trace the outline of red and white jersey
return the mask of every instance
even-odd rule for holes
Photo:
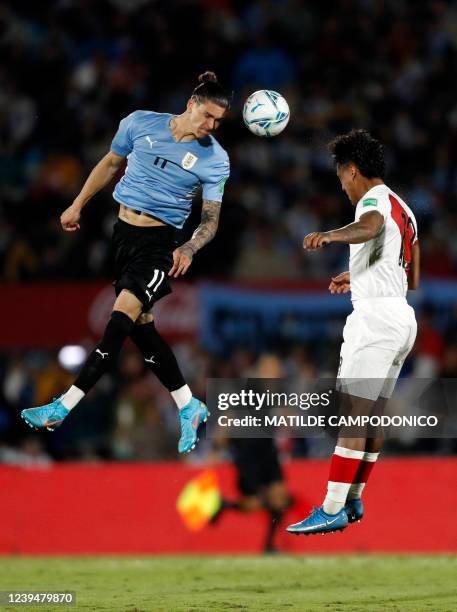
[[[407,273],[411,260],[412,245],[418,241],[417,223],[413,213],[404,201],[384,184],[372,188],[361,198],[356,207],[355,214],[355,221],[359,220],[362,215],[371,211],[377,211],[384,217],[384,224],[377,237],[365,243],[359,244],[350,244],[350,279],[352,299],[387,297],[405,297],[408,288],[407,279]]]

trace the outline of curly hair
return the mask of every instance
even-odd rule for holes
[[[385,162],[383,145],[369,134],[369,132],[363,129],[353,129],[349,133],[338,136],[328,144],[329,149],[333,157],[335,164],[342,165],[349,163],[353,163],[359,170],[362,175],[367,178],[384,178],[385,172]]]

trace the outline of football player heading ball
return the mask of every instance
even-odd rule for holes
[[[419,284],[419,264],[420,258],[416,221],[412,210],[383,181],[385,165],[382,145],[364,130],[353,130],[348,134],[338,137],[330,144],[342,188],[355,208],[355,222],[344,227],[326,232],[314,232],[304,237],[304,249],[315,250],[333,242],[350,244],[349,270],[332,279],[329,287],[330,293],[344,293],[350,290],[354,309],[347,319],[343,333],[344,341],[341,347],[338,387],[342,398],[355,414],[370,415],[376,403],[381,408],[391,395],[403,363],[413,346],[417,329],[414,311],[406,302],[407,289],[416,289]],[[382,447],[382,438],[350,437],[341,432],[331,462],[327,494],[321,508],[315,508],[306,519],[287,528],[290,533],[299,534],[325,533],[346,528],[349,522],[361,519],[364,511],[360,496]]]
[[[198,425],[207,419],[207,407],[193,396],[182,375],[171,349],[155,328],[151,310],[155,302],[170,293],[169,276],[178,277],[187,271],[196,252],[211,240],[216,233],[225,183],[229,175],[229,160],[227,154],[212,135],[230,106],[229,96],[212,72],[205,72],[190,96],[185,111],[180,115],[141,110],[134,111],[121,121],[110,150],[94,168],[73,203],[61,216],[62,229],[69,232],[79,230],[82,210],[91,198],[111,181],[127,158],[128,164],[124,174],[115,187],[113,197],[119,205],[119,217],[114,228],[113,240],[115,253],[115,285],[116,298],[111,316],[101,340],[88,357],[73,385],[58,399],[45,406],[22,410],[22,416],[31,427],[55,429],[99,379],[116,361],[124,341],[129,336],[143,354],[146,363],[171,394],[179,409],[181,428],[179,452],[188,452],[196,445]],[[190,214],[193,196],[201,185],[203,194],[202,215],[200,224],[189,241],[175,248],[175,230],[181,228]]]

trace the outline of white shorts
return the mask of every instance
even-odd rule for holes
[[[341,347],[338,375],[338,389],[346,393],[374,400],[380,397],[388,398],[392,395],[394,387],[404,361],[414,345],[417,329],[414,311],[404,298],[371,298],[354,301],[354,311],[348,316],[343,332],[344,341]]]

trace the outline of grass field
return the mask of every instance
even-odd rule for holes
[[[453,611],[457,609],[457,556],[311,556],[271,556],[267,557],[247,556],[167,556],[163,557],[112,557],[46,558],[0,557],[0,590],[62,591],[73,590],[77,593],[77,610],[172,612],[245,610],[250,611],[293,611],[297,610],[366,611],[386,610],[407,611]],[[76,608],[39,606],[35,610],[70,610]],[[7,606],[3,610],[31,610],[22,606]]]

